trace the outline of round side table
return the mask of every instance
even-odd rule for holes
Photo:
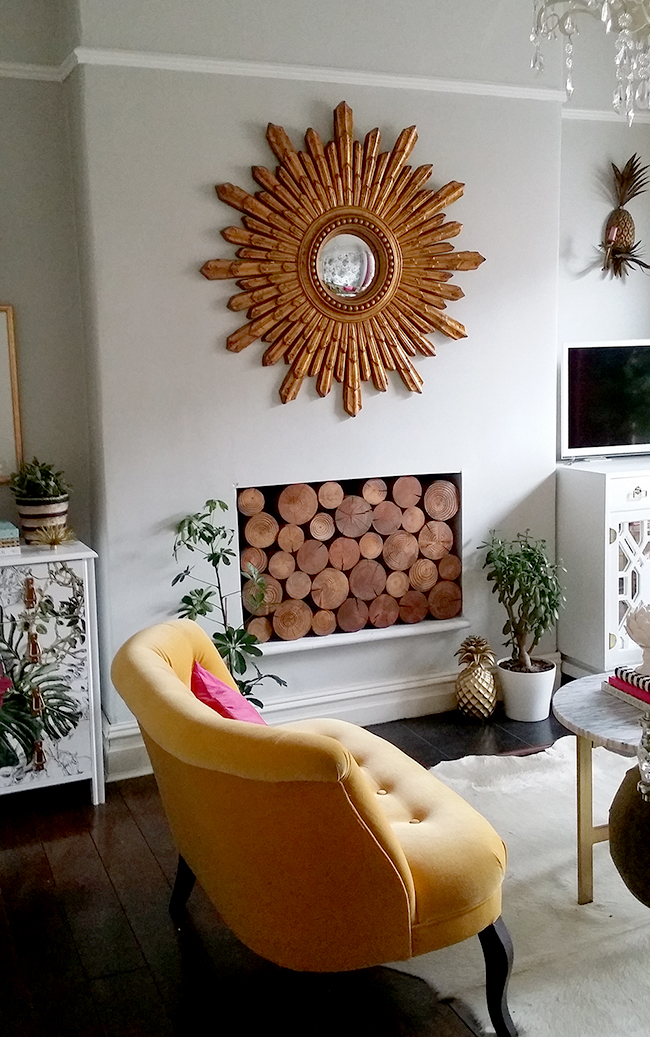
[[[609,839],[609,825],[593,825],[592,749],[598,745],[623,756],[635,757],[641,734],[639,722],[641,710],[603,691],[602,684],[608,677],[607,672],[581,678],[559,688],[553,699],[553,714],[567,729],[577,735],[577,850],[578,904],[593,902],[593,844]]]

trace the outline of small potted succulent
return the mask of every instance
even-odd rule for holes
[[[55,527],[64,530],[66,526],[70,487],[62,471],[55,471],[53,465],[41,463],[35,456],[31,462],[23,462],[15,473],[11,474],[9,486],[15,498],[20,521],[21,528],[26,544],[43,542],[38,531]]]
[[[508,640],[504,643],[512,649],[511,658],[498,661],[497,670],[502,689],[506,715],[513,720],[532,722],[548,718],[555,675],[555,665],[545,660],[533,658],[532,654],[544,634],[556,623],[564,597],[558,574],[562,569],[561,563],[548,560],[545,540],[534,540],[527,529],[511,540],[503,540],[491,530],[489,540],[480,546],[487,551],[483,567],[488,569],[487,578],[505,609],[508,619],[502,630]]]

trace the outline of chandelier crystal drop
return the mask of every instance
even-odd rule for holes
[[[636,113],[650,109],[650,0],[533,0],[533,25],[531,40],[535,48],[530,67],[539,74],[543,71],[542,41],[546,39],[564,39],[565,86],[569,98],[573,92],[573,40],[578,34],[578,17],[584,14],[599,18],[607,33],[616,31],[615,58],[615,75],[616,83],[613,99],[613,107],[617,113],[624,114],[631,126]]]

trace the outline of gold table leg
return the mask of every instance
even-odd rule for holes
[[[578,903],[584,904],[593,902],[593,845],[598,842],[605,841],[609,838],[609,828],[608,824],[593,826],[592,740],[578,735],[577,740],[577,859]]]

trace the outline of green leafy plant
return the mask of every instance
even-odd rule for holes
[[[192,566],[188,566],[171,580],[173,586],[189,578],[199,584],[182,597],[178,612],[180,616],[194,620],[200,617],[208,617],[221,628],[211,636],[242,694],[259,707],[263,702],[253,696],[253,689],[264,680],[270,679],[283,686],[287,683],[274,674],[262,674],[252,659],[263,656],[256,636],[246,631],[244,627],[231,625],[228,616],[228,598],[233,595],[224,593],[220,567],[231,565],[236,556],[233,546],[234,530],[218,523],[219,513],[228,511],[228,505],[219,500],[207,500],[201,511],[186,516],[177,526],[173,549],[175,560],[182,549],[201,555],[213,569],[214,581],[209,582],[194,575]],[[256,568],[249,564],[243,574],[249,581],[249,599],[254,606],[262,603],[266,590],[266,581]],[[258,676],[246,678],[246,673],[251,665]]]
[[[12,492],[16,498],[44,499],[61,496],[68,494],[70,487],[62,471],[55,471],[53,465],[39,462],[35,456],[31,462],[23,462],[15,473],[11,473],[9,485]]]
[[[494,583],[492,590],[506,610],[508,619],[502,631],[506,636],[505,644],[512,649],[511,668],[534,672],[536,666],[531,656],[542,637],[557,621],[564,597],[558,574],[562,569],[561,563],[550,561],[547,556],[545,540],[534,540],[528,529],[511,540],[503,540],[491,529],[489,539],[479,546],[487,551],[483,566],[488,569],[487,580]]]

